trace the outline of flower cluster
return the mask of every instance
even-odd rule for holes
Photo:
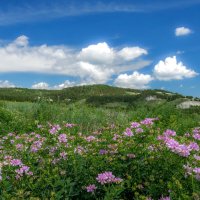
[[[103,185],[109,183],[119,183],[123,181],[121,178],[116,177],[111,173],[113,172],[111,172],[107,171],[109,172],[104,172],[100,174],[99,173],[96,179],[99,183]]]

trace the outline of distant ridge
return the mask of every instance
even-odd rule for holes
[[[82,86],[77,86],[65,88],[61,90],[46,90],[38,89],[16,88],[0,88],[0,100],[17,101],[22,102],[26,101],[35,102],[40,100],[45,99],[57,102],[67,102],[71,101],[72,102],[77,101],[83,99],[95,98],[99,97],[100,98],[104,98],[115,97],[119,99],[123,97],[135,99],[144,99],[150,96],[155,96],[161,99],[173,100],[179,98],[186,98],[183,95],[164,90],[157,89],[153,90],[149,89],[145,90],[132,89],[128,88],[122,88],[106,85],[86,85]],[[192,99],[192,96],[187,96],[188,99]]]

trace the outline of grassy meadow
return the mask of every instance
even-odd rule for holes
[[[85,86],[66,89],[62,91],[43,91],[35,90],[32,94],[30,90],[17,89],[5,89],[0,91],[0,152],[0,199],[31,199],[35,200],[52,199],[101,199],[110,200],[114,199],[163,200],[175,199],[180,200],[200,199],[200,110],[197,106],[186,109],[180,109],[176,106],[186,99],[193,98],[175,94],[168,95],[168,91],[159,91],[153,90],[141,91],[103,86]],[[156,100],[147,101],[145,97],[156,95]]]

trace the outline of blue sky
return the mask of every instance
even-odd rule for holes
[[[126,87],[142,89],[149,88],[165,89],[187,95],[191,95],[200,97],[200,58],[199,54],[200,50],[200,0],[170,0],[166,1],[156,0],[153,1],[145,0],[136,1],[132,0],[97,0],[42,0],[28,1],[23,0],[19,1],[15,0],[8,1],[2,0],[0,10],[0,87],[20,87],[54,89],[60,89],[70,86],[88,84],[108,84],[122,87]]]

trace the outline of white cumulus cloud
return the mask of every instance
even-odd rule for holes
[[[121,74],[115,79],[114,84],[117,86],[126,88],[143,89],[148,88],[148,85],[153,79],[152,75],[139,73],[136,71],[132,73],[134,74],[129,75],[125,73],[126,74]]]
[[[194,77],[198,75],[194,70],[190,69],[185,66],[184,66],[182,62],[177,62],[176,56],[172,56],[174,57],[167,57],[164,61],[162,60],[159,61],[158,64],[156,64],[153,71],[154,71],[154,75],[158,80],[162,80],[166,81],[171,80],[179,80],[185,78],[190,78]]]
[[[89,45],[81,49],[75,48],[70,48],[64,45],[51,45],[51,46],[44,44],[37,46],[31,46],[29,43],[29,39],[26,35],[22,35],[17,38],[9,43],[0,45],[0,73],[9,72],[32,72],[50,74],[56,74],[69,76],[73,78],[81,79],[81,83],[107,83],[113,75],[117,75],[122,72],[129,71],[137,70],[144,67],[149,65],[152,62],[148,60],[137,60],[137,58],[148,53],[146,50],[140,47],[128,46],[130,47],[124,47],[123,49],[111,47],[105,42],[94,44]]]
[[[41,82],[37,83],[33,85],[32,84],[32,89],[49,89],[49,84],[45,82]]]
[[[66,80],[66,81],[60,84],[53,86],[52,89],[57,89],[58,90],[66,88],[75,86],[76,84],[77,86],[77,83],[72,81]]]
[[[144,49],[139,47],[126,47],[124,48],[118,52],[118,55],[125,60],[129,61],[141,56],[141,55],[145,54],[144,55],[148,54],[147,50]]]
[[[12,88],[16,87],[14,84],[7,80],[0,80],[0,88]]]
[[[175,30],[175,35],[178,36],[183,36],[191,34],[192,32],[189,28],[183,27],[177,27]]]

